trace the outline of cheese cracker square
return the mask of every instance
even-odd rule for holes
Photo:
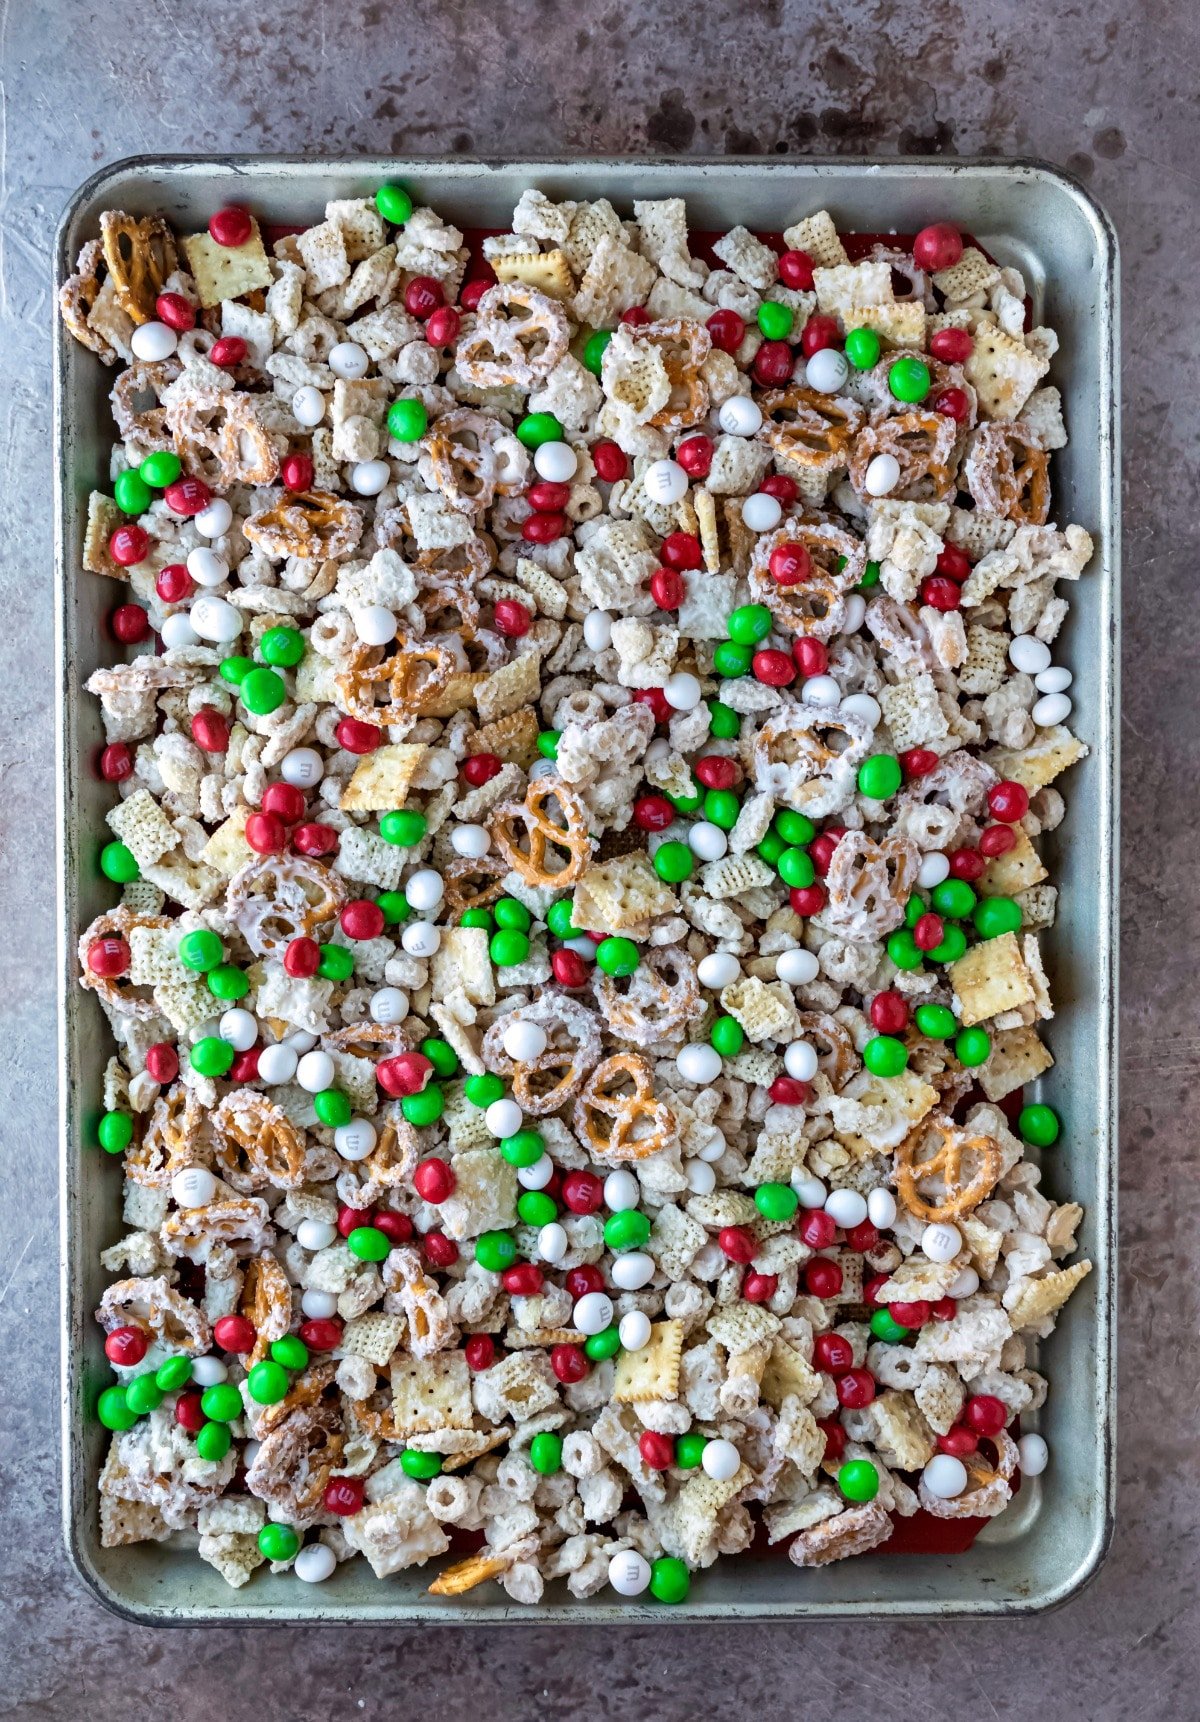
[[[232,247],[217,244],[207,232],[183,237],[182,246],[203,308],[208,309],[227,300],[238,299],[253,291],[271,287],[273,279],[270,263],[266,255],[258,225],[254,223],[250,237],[241,245]]]
[[[347,811],[388,811],[401,808],[412,780],[427,750],[423,745],[393,743],[381,746],[363,758],[357,766],[342,796],[341,807]]]
[[[1035,987],[1025,963],[1015,934],[1010,932],[980,942],[949,967],[948,976],[960,1009],[960,1019],[964,1027],[973,1026],[1001,1013],[1034,1002]]]
[[[440,1352],[423,1360],[405,1355],[393,1357],[391,1368],[394,1420],[397,1434],[401,1437],[447,1428],[470,1429],[474,1420],[470,1382],[470,1372],[462,1351]]]
[[[622,1351],[617,1358],[612,1397],[619,1404],[645,1399],[676,1399],[678,1394],[683,1331],[683,1321],[671,1319],[652,1324],[650,1341],[639,1351]]]

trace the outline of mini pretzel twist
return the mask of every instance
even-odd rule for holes
[[[458,408],[444,414],[435,421],[421,444],[422,452],[418,465],[420,476],[441,493],[455,510],[464,514],[479,513],[490,506],[496,494],[499,465],[495,446],[498,424],[495,419],[471,408]]]
[[[146,1020],[158,1014],[158,1007],[152,995],[147,996],[148,990],[135,986],[127,974],[111,977],[97,975],[90,968],[87,961],[89,946],[97,939],[116,936],[128,940],[130,932],[139,927],[164,929],[174,925],[169,917],[140,914],[123,905],[118,905],[111,910],[96,917],[81,936],[77,948],[81,969],[80,982],[85,989],[95,991],[104,1004],[118,1014]]]
[[[968,1475],[968,1486],[961,1495],[947,1499],[933,1495],[922,1480],[918,1486],[918,1495],[923,1509],[939,1519],[958,1519],[994,1516],[1003,1510],[1012,1496],[1011,1481],[1019,1463],[1019,1449],[1006,1429],[987,1439],[996,1448],[997,1460],[993,1467],[981,1448],[962,1459]]]
[[[431,641],[399,641],[397,651],[377,662],[370,662],[378,648],[360,647],[350,661],[350,667],[335,678],[339,701],[345,713],[363,721],[385,726],[405,724],[433,703],[462,666],[450,648]],[[384,695],[383,704],[376,701],[379,693]]]
[[[516,386],[527,389],[545,380],[567,352],[570,329],[564,310],[550,297],[520,282],[500,283],[488,290],[479,302],[475,327],[462,338],[456,350],[455,363],[459,375],[472,386],[487,389]]]
[[[963,472],[969,492],[979,508],[1023,524],[1043,525],[1048,517],[1050,499],[1048,458],[1030,427],[1020,421],[1012,423],[992,421],[979,427],[970,438]]]
[[[109,395],[118,429],[125,441],[134,441],[148,452],[172,449],[172,438],[162,400],[164,393],[181,374],[182,366],[175,357],[164,361],[137,361],[120,372]],[[153,398],[154,405],[139,405],[148,396]]]
[[[675,1133],[676,1121],[668,1106],[655,1097],[650,1067],[639,1054],[614,1054],[596,1067],[575,1104],[573,1118],[576,1135],[595,1160],[606,1161],[638,1160],[650,1157],[667,1147]],[[624,1084],[632,1083],[632,1093],[625,1091]]]
[[[493,811],[490,824],[491,835],[505,861],[530,885],[561,888],[574,883],[583,875],[592,854],[592,841],[587,831],[588,812],[581,798],[557,775],[547,775],[530,781],[523,802],[504,802]],[[556,800],[564,822],[558,824],[545,809]],[[566,854],[567,860],[557,868],[553,863],[554,853]],[[522,839],[528,843],[527,853],[521,846]]]
[[[866,544],[838,526],[804,516],[758,538],[750,564],[749,579],[752,599],[767,606],[784,629],[826,642],[844,628],[849,594],[862,578],[866,563]],[[794,586],[781,586],[770,574],[770,557],[784,543],[800,543],[809,551],[812,567],[808,578]]]
[[[252,1190],[271,1185],[286,1189],[295,1187],[304,1181],[305,1151],[304,1137],[280,1107],[256,1091],[242,1088],[225,1095],[212,1119],[220,1140],[217,1157],[225,1178],[235,1189]],[[250,1171],[244,1171],[240,1163],[239,1149]]]
[[[702,375],[702,367],[711,350],[711,335],[698,321],[686,318],[673,318],[644,325],[636,330],[636,340],[659,348],[670,387],[670,394],[666,403],[648,421],[651,426],[670,435],[699,423],[708,412],[710,399],[708,387]]]
[[[346,888],[341,878],[315,859],[297,856],[267,856],[247,863],[232,879],[226,894],[225,912],[256,956],[272,956],[297,936],[312,937],[318,929],[333,920],[346,900]]]
[[[362,537],[364,523],[361,510],[331,493],[314,490],[287,494],[269,507],[252,515],[243,523],[243,534],[250,541],[272,558],[335,559],[350,555]]]
[[[906,1211],[924,1223],[946,1221],[971,1211],[990,1196],[1002,1172],[1002,1155],[997,1141],[985,1135],[973,1135],[955,1125],[948,1117],[938,1115],[910,1135],[896,1150],[895,1182],[897,1193]],[[922,1194],[920,1186],[934,1179],[941,1185],[941,1193]]]
[[[247,1368],[266,1358],[271,1343],[285,1336],[290,1329],[292,1314],[292,1290],[282,1264],[271,1254],[265,1252],[247,1262],[239,1306],[241,1312],[255,1328],[256,1340],[247,1361]]]
[[[577,1096],[587,1075],[602,1056],[600,1029],[593,1014],[581,1002],[561,993],[549,992],[492,1024],[482,1040],[481,1055],[488,1069],[511,1078],[513,1096],[528,1116],[547,1116]],[[513,1062],[503,1048],[504,1035],[514,1021],[538,1023],[547,1033],[548,1044],[543,1052],[529,1061]]]
[[[751,745],[751,765],[756,787],[811,817],[822,817],[844,805],[859,764],[865,756],[873,732],[866,719],[855,713],[792,705],[762,726]]]
[[[428,1588],[427,1594],[441,1596],[454,1596],[463,1594],[506,1571],[511,1563],[507,1555],[488,1554],[481,1551],[445,1568]]]
[[[176,265],[177,253],[173,234],[163,218],[154,214],[137,220],[121,211],[109,210],[100,215],[101,240],[104,257],[121,308],[137,325],[145,324],[155,316],[157,297]]]
[[[877,842],[860,830],[850,830],[837,844],[825,878],[829,896],[826,917],[831,927],[859,939],[881,939],[902,924],[906,904],[915,886],[921,859],[915,845],[905,838],[889,835]]]
[[[900,477],[889,494],[898,500],[947,501],[955,491],[953,468],[957,427],[945,414],[914,409],[904,413],[882,418],[864,427],[857,436],[849,466],[849,480],[860,497],[868,497],[865,485],[867,468],[878,454],[891,453],[900,466]]]
[[[103,245],[98,238],[87,242],[81,249],[77,259],[75,272],[59,288],[58,303],[64,324],[77,341],[98,355],[106,365],[116,364],[119,355],[104,336],[89,325],[88,320],[101,290],[100,270],[104,265]]]
[[[828,1078],[835,1092],[839,1093],[860,1066],[860,1060],[849,1031],[829,1013],[818,1011],[801,1011],[797,1016],[801,1037],[813,1044],[818,1054],[818,1067]]]
[[[596,976],[596,998],[611,1032],[621,1039],[646,1047],[681,1036],[688,1023],[705,1014],[694,961],[682,946],[649,947],[623,989],[619,978],[599,971]]]
[[[758,398],[764,421],[755,437],[770,447],[780,465],[801,475],[825,475],[847,465],[854,441],[865,420],[865,411],[854,401],[845,397],[833,397],[797,384],[782,389],[766,391]]]
[[[503,880],[509,869],[508,863],[496,856],[486,855],[482,857],[460,857],[448,863],[443,871],[443,883],[448,914],[457,919],[466,909],[491,906],[503,893]]]
[[[164,413],[177,452],[190,472],[226,489],[236,484],[263,485],[273,483],[279,472],[279,454],[259,415],[259,398],[245,391],[227,391],[198,385],[178,386],[171,391]],[[277,507],[280,511],[290,505],[282,501]]]
[[[209,1137],[206,1118],[192,1089],[177,1081],[167,1092],[156,1099],[139,1144],[131,1144],[125,1155],[125,1174],[134,1182],[148,1188],[168,1188],[177,1172],[188,1166],[208,1166],[213,1156],[213,1145]]]

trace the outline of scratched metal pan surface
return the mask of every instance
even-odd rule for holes
[[[350,1563],[319,1587],[261,1573],[236,1593],[183,1542],[100,1548],[95,1493],[107,1438],[93,1411],[107,1372],[93,1312],[104,1286],[98,1255],[121,1235],[118,1167],[93,1145],[108,1032],[99,1007],[75,983],[77,932],[112,899],[95,861],[112,793],[92,769],[103,736],[96,702],[79,692],[90,671],[116,656],[103,622],[113,594],[105,581],[80,572],[87,492],[108,482],[111,372],[56,329],[59,788],[64,1517],[67,1547],[80,1574],[108,1607],[146,1623],[459,1621],[591,1622],[1029,1613],[1067,1600],[1095,1573],[1110,1540],[1114,1491],[1115,1055],[1118,624],[1118,261],[1110,220],[1075,182],[1041,163],[836,160],[479,162],[141,157],[102,170],[77,191],[61,220],[56,264],[60,281],[106,207],[165,214],[183,231],[203,227],[212,208],[243,200],[269,222],[318,221],[328,198],[364,195],[394,177],[460,226],[501,228],[526,186],[559,198],[608,197],[626,215],[635,198],[684,195],[694,228],[777,231],[824,205],[844,230],[912,232],[933,218],[954,220],[1027,278],[1036,311],[1062,338],[1051,379],[1062,390],[1071,444],[1053,458],[1054,519],[1084,523],[1097,540],[1096,561],[1076,587],[1058,655],[1075,673],[1073,724],[1091,751],[1068,778],[1068,817],[1045,846],[1059,894],[1059,918],[1048,943],[1058,1013],[1047,1034],[1058,1063],[1038,1087],[1061,1110],[1067,1125],[1045,1168],[1048,1192],[1086,1205],[1080,1243],[1096,1267],[1039,1358],[1052,1384],[1047,1406],[1032,1423],[1046,1434],[1053,1461],[963,1555],[866,1556],[805,1572],[782,1560],[724,1561],[695,1577],[688,1602],[671,1611],[601,1595],[577,1602],[556,1584],[538,1608],[516,1608],[491,1584],[458,1601],[425,1597],[429,1576],[418,1568],[378,1582],[363,1561]]]

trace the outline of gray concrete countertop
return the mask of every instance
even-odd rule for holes
[[[1192,787],[1200,748],[1193,585],[1200,547],[1195,446],[1200,424],[1196,315],[1200,14],[1182,0],[1076,0],[1019,8],[972,0],[803,3],[799,0],[646,0],[639,6],[576,0],[255,6],[224,0],[0,0],[0,347],[7,360],[0,409],[0,839],[7,983],[0,990],[5,1186],[0,1208],[1,1716],[131,1722],[469,1716],[777,1717],[842,1710],[958,1722],[966,1715],[1099,1722],[1195,1716],[1200,1640],[1195,1347],[1200,1208],[1187,1103],[1200,1066],[1193,987],[1200,906]],[[50,394],[51,236],[68,192],[99,164],[130,153],[228,150],[349,153],[915,153],[1034,155],[1070,168],[1107,204],[1124,250],[1126,375],[1125,832],[1121,1491],[1115,1548],[1092,1588],[1056,1615],[1018,1623],[637,1628],[576,1630],[150,1631],[110,1618],[67,1568],[58,1521],[52,805]]]

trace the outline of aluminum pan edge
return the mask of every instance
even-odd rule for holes
[[[315,162],[286,156],[218,157],[138,156],[102,168],[73,194],[55,238],[59,280],[73,258],[72,228],[108,187],[137,178],[160,196],[166,182],[199,195],[214,179],[258,181],[265,197],[291,187],[320,187],[319,198],[392,175],[437,180],[447,198],[514,178],[562,191],[606,187],[617,200],[683,189],[692,201],[770,185],[781,193],[815,190],[847,202],[884,186],[902,202],[902,187],[940,181],[955,207],[944,212],[987,235],[988,192],[1002,201],[1017,188],[1029,203],[1065,199],[1089,228],[1100,268],[1096,338],[1096,504],[1084,521],[1098,533],[1100,567],[1089,572],[1101,610],[1091,739],[1095,757],[1098,897],[1096,969],[1083,1010],[1096,1017],[1095,1141],[1105,1169],[1088,1203],[1095,1288],[1075,1345],[1094,1351],[1091,1404],[1098,1444],[1087,1536],[1065,1575],[1004,1585],[977,1570],[975,1557],[860,1560],[804,1576],[779,1563],[779,1597],[738,1600],[757,1564],[721,1568],[702,1586],[730,1595],[694,1596],[667,1616],[655,1606],[550,1600],[532,1610],[493,1603],[454,1606],[376,1583],[368,1600],[338,1603],[336,1583],[298,1596],[295,1581],[258,1578],[259,1600],[240,1591],[208,1604],[183,1599],[167,1574],[131,1592],[110,1575],[114,1554],[95,1549],[94,1486],[85,1457],[82,1415],[86,1344],[93,1342],[82,1237],[81,1107],[73,1088],[79,1069],[80,994],[74,977],[79,835],[70,816],[77,786],[80,706],[74,651],[78,607],[70,487],[78,432],[69,390],[82,356],[55,321],[56,564],[57,735],[60,932],[60,1153],[62,1212],[64,1530],[71,1561],[101,1601],[129,1619],[155,1624],[289,1621],[575,1622],[1026,1613],[1061,1605],[1095,1575],[1111,1539],[1115,1480],[1115,1346],[1117,784],[1119,668],[1116,587],[1119,566],[1118,257],[1112,222],[1085,189],[1060,170],[1036,161],[838,160],[833,158],[680,160],[527,158],[517,162],[378,157]],[[172,1564],[199,1565],[194,1554],[176,1551]],[[845,1582],[869,1567],[871,1584]],[[1050,286],[1063,295],[1071,284],[1055,276]],[[1053,230],[1043,228],[1039,248],[1050,248]],[[869,217],[859,226],[892,225]]]

